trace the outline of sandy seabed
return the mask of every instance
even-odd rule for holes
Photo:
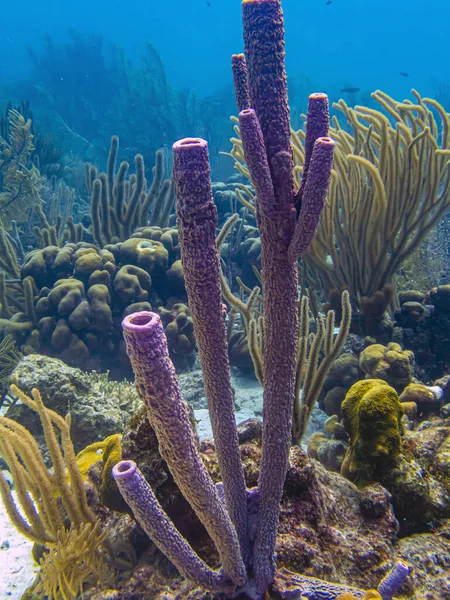
[[[21,535],[11,523],[2,503],[0,501],[0,599],[20,600],[21,596],[34,581],[37,568],[31,556],[32,543]]]

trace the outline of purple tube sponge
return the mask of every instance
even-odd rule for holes
[[[275,573],[274,552],[278,526],[280,505],[288,461],[294,400],[297,346],[297,327],[298,267],[288,256],[288,249],[295,227],[293,160],[290,138],[290,123],[284,60],[284,24],[280,0],[244,0],[242,4],[245,54],[247,64],[249,89],[252,111],[241,111],[240,116],[244,154],[256,193],[258,227],[261,235],[265,340],[263,362],[264,378],[263,433],[263,450],[259,483],[259,511],[253,562],[258,594],[262,596],[271,584]]]
[[[406,580],[409,573],[409,568],[403,561],[398,561],[382,580],[378,586],[377,590],[381,596],[383,600],[392,600],[394,595],[397,594],[400,588]]]
[[[264,134],[260,126],[256,111],[250,109],[240,113],[240,125],[245,157],[257,194],[257,218],[261,236],[262,258],[264,316],[265,322],[263,434],[263,452],[258,486],[260,499],[258,521],[253,560],[257,589],[261,595],[266,591],[273,579],[275,567],[273,558],[279,518],[279,511],[289,454],[295,386],[298,317],[297,312],[298,280],[297,264],[290,261],[287,250],[295,228],[295,209],[293,205],[293,191],[290,192],[290,203],[286,200],[287,187],[277,195],[278,186],[271,171]]]
[[[297,210],[297,214],[299,214],[302,202],[302,198],[308,175],[309,167],[315,143],[318,138],[327,137],[329,132],[329,106],[327,94],[322,93],[312,93],[309,97],[306,125],[306,135],[304,147],[305,152],[302,178],[300,187],[294,199],[294,202]]]
[[[204,140],[188,138],[175,143],[173,147],[173,173],[177,203],[177,212],[182,264],[189,305],[194,325],[217,456],[222,479],[227,508],[238,535],[244,561],[248,560],[248,541],[245,479],[240,454],[234,411],[234,400],[230,377],[226,328],[223,316],[222,296],[219,273],[220,265],[216,241],[216,229],[218,224],[217,209],[213,201],[210,179],[210,171],[207,144]]]
[[[232,69],[236,101],[239,111],[252,107],[251,106],[248,84],[248,76],[245,56],[242,54],[232,55]]]
[[[121,461],[113,467],[112,474],[124,499],[131,508],[136,519],[161,552],[166,555],[184,577],[207,589],[218,590],[225,590],[230,589],[230,582],[226,580],[223,574],[212,570],[193,550],[186,540],[182,537],[159,503],[154,493],[141,472],[133,461]]]
[[[239,119],[240,133],[245,155],[246,162],[249,169],[256,192],[257,202],[257,216],[258,224],[262,225],[261,220],[268,219],[275,215],[275,202],[274,187],[272,181],[265,148],[263,136],[258,118],[254,109],[247,109],[239,112]]]
[[[167,344],[160,318],[156,313],[144,311],[129,315],[122,321],[127,350],[135,375],[136,386],[140,396],[147,406],[149,418],[157,436],[161,455],[165,459],[177,485],[204,525],[217,547],[226,576],[236,585],[243,585],[246,580],[246,571],[241,557],[239,544],[235,529],[198,452],[190,423],[188,409],[181,396],[179,382],[176,376],[174,367],[169,357]]]
[[[328,189],[331,167],[333,144],[329,139],[316,141],[317,133],[327,134],[327,98],[320,94],[312,98],[308,129],[308,174],[303,184],[301,208],[298,223],[294,194],[294,179],[293,158],[290,137],[290,123],[284,62],[284,23],[280,0],[242,0],[245,54],[251,109],[240,111],[239,120],[245,158],[256,193],[256,215],[261,237],[265,338],[263,362],[264,383],[263,430],[263,451],[259,483],[259,514],[254,550],[254,569],[258,593],[262,595],[272,582],[275,570],[273,558],[279,518],[279,508],[288,461],[295,387],[298,332],[297,300],[298,296],[298,273],[297,258],[309,245],[315,233]]]
[[[300,212],[293,237],[289,247],[289,257],[291,261],[295,261],[305,253],[314,238],[325,203],[330,181],[335,141],[328,137],[321,137],[315,140],[314,146],[308,166],[307,178],[303,189]]]
[[[256,193],[256,214],[261,237],[265,338],[263,362],[264,383],[263,430],[263,452],[258,486],[259,496],[259,511],[253,561],[257,591],[262,595],[270,585],[275,574],[274,553],[279,517],[279,509],[288,462],[295,388],[298,330],[297,300],[298,296],[298,275],[297,258],[309,245],[315,233],[328,189],[331,167],[333,142],[322,139],[315,143],[308,165],[308,176],[305,181],[300,217],[297,223],[294,196],[293,159],[290,138],[290,127],[284,61],[284,26],[280,0],[243,0],[244,41],[251,109],[241,111],[239,117],[241,135],[245,158]],[[311,119],[309,140],[315,137],[315,132],[323,130],[326,115],[324,98],[317,97]]]
[[[247,65],[250,105],[255,111],[259,121],[263,135],[277,203],[290,207],[294,190],[293,157],[290,139],[290,114],[287,93],[287,79],[285,70],[284,31],[283,15],[280,0],[243,0],[242,5],[243,13],[244,52]]]

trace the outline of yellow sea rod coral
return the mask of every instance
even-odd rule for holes
[[[381,110],[376,110],[363,106],[350,107],[341,99],[332,107],[341,114],[341,118],[333,117],[329,135],[335,141],[334,162],[330,188],[316,235],[302,261],[303,274],[312,289],[321,290],[329,301],[334,291],[340,292],[345,289],[349,291],[353,308],[359,309],[361,298],[371,299],[387,285],[391,285],[399,268],[419,247],[426,235],[447,212],[450,200],[450,172],[448,165],[450,154],[450,118],[443,106],[431,98],[423,98],[413,89],[414,102],[407,100],[400,102],[378,90],[371,94]],[[294,156],[294,174],[298,186],[305,162],[305,130],[291,131],[291,140]],[[245,161],[239,127],[236,123],[231,154],[235,162],[235,167],[244,178],[250,180],[249,171]],[[251,211],[255,212],[255,194],[248,185],[238,184],[236,192],[240,202]]]
[[[100,582],[110,582],[112,578],[112,572],[109,566],[104,560],[99,550],[105,538],[105,533],[101,532],[98,520],[95,524],[87,523],[82,523],[78,529],[72,527],[68,530],[64,529],[58,532],[56,543],[51,545],[40,561],[40,571],[37,583],[32,590],[34,597],[52,600],[74,600],[82,595],[88,585],[94,585]]]
[[[88,584],[105,583],[111,579],[113,572],[106,560],[105,553],[110,553],[110,548],[95,516],[88,505],[81,472],[77,464],[74,448],[70,436],[70,415],[65,419],[45,406],[38,390],[34,389],[30,398],[13,384],[11,392],[30,408],[38,413],[41,421],[48,450],[52,463],[52,471],[48,470],[36,441],[27,429],[15,421],[6,417],[0,417],[0,453],[7,464],[13,480],[15,495],[12,494],[8,483],[0,470],[0,495],[10,519],[20,533],[38,545],[35,554],[41,556],[37,582],[30,591],[35,597],[50,600],[75,600]]]

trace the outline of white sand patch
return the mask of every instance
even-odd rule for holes
[[[2,503],[0,501],[0,599],[19,600],[28,587],[33,583],[37,569],[31,555],[32,543],[21,535],[11,523]]]

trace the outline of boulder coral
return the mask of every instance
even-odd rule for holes
[[[332,365],[324,383],[320,401],[321,407],[329,416],[341,414],[341,405],[347,392],[350,388],[360,377],[358,358],[351,353],[345,352],[338,357]]]
[[[165,326],[165,332],[167,339],[168,346],[170,354],[181,355],[187,355],[191,354],[196,344],[193,321],[188,306],[182,303],[177,303],[172,306],[170,310],[160,307],[159,311],[163,325]]]
[[[403,391],[399,399],[403,405],[414,403],[419,416],[433,412],[437,413],[442,405],[444,393],[442,388],[439,385],[427,386],[421,383],[410,383]]]
[[[30,252],[21,265],[20,273],[25,293],[25,312],[9,313],[4,321],[4,334],[11,333],[21,351],[27,354],[37,351],[61,358],[70,365],[97,368],[100,358],[108,369],[114,367],[108,362],[116,356],[123,358],[123,346],[118,325],[124,316],[137,310],[150,310],[153,303],[163,311],[173,312],[172,305],[185,301],[184,277],[181,261],[177,229],[149,226],[137,229],[128,240],[108,244],[102,248],[88,242],[68,243],[64,247],[50,246]],[[177,326],[183,332],[177,336],[172,323],[170,327],[171,351],[177,352],[177,366],[192,362],[196,345],[191,323],[185,322],[189,315],[177,318]],[[165,319],[167,325],[176,318]]]
[[[344,420],[344,426],[350,438],[350,446],[343,464],[341,472],[351,477],[362,475],[371,474],[377,469],[391,465],[401,453],[401,439],[403,410],[396,391],[384,381],[379,379],[361,380],[351,387],[341,407]]]
[[[380,344],[374,344],[367,347],[360,355],[360,369],[370,378],[383,380],[393,387],[399,393],[412,381],[414,373],[414,352],[407,350],[403,350],[399,344],[393,343],[389,343],[386,348]]]

